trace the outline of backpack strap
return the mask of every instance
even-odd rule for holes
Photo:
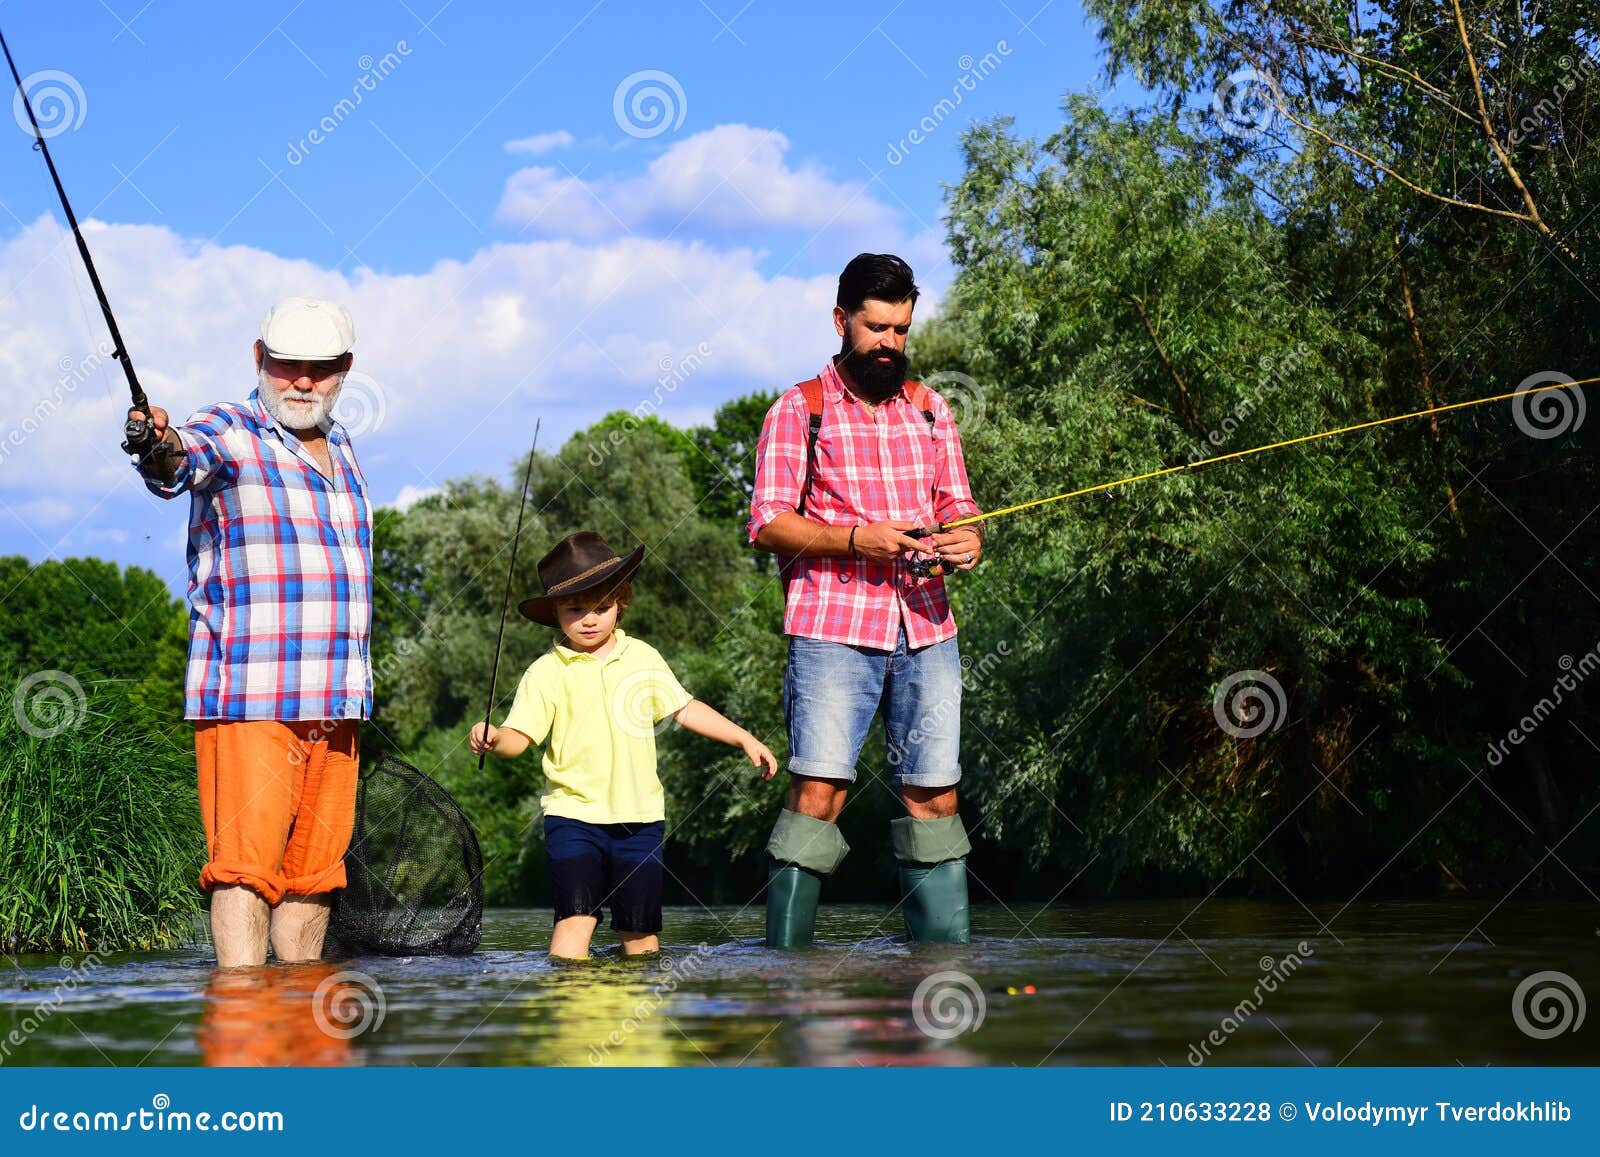
[[[930,436],[934,436],[936,419],[926,387],[920,382],[907,382],[908,396],[911,402],[922,414],[929,427]]]
[[[816,449],[822,424],[823,410],[823,392],[820,378],[815,377],[798,384],[807,405],[808,424],[804,480],[796,511],[803,514],[811,489],[815,467]]]

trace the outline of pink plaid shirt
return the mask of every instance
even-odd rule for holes
[[[806,519],[831,526],[858,525],[888,519],[909,520],[925,527],[980,513],[971,493],[958,431],[945,401],[933,390],[925,390],[935,420],[932,428],[904,391],[871,410],[848,392],[831,360],[820,373],[824,403]],[[888,564],[842,557],[796,559],[786,598],[784,629],[786,634],[893,651],[903,625],[909,647],[920,648],[956,635],[943,577],[917,578],[910,574],[903,560]],[[808,417],[803,391],[797,386],[785,392],[768,411],[760,438],[748,534],[751,542],[779,514],[796,511],[804,481]]]

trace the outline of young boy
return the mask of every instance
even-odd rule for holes
[[[631,580],[643,557],[643,547],[620,559],[600,534],[583,530],[559,542],[537,565],[545,594],[519,604],[523,616],[560,630],[565,640],[532,664],[521,679],[511,710],[499,728],[476,724],[470,736],[471,751],[512,758],[549,738],[543,763],[547,789],[541,800],[555,902],[555,928],[550,951],[554,957],[586,958],[602,906],[608,905],[626,955],[659,950],[665,798],[656,774],[655,735],[668,716],[692,731],[741,748],[768,780],[777,772],[774,754],[754,736],[684,691],[655,648],[617,627],[631,596]]]

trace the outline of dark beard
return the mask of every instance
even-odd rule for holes
[[[838,360],[838,368],[845,372],[855,392],[865,400],[873,404],[881,403],[899,392],[907,377],[908,359],[903,352],[891,350],[875,350],[864,354],[852,349],[846,339]],[[878,361],[879,356],[888,356],[891,360],[886,363]]]

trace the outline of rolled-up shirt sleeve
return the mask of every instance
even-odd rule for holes
[[[228,451],[224,435],[231,423],[227,416],[217,411],[203,410],[193,415],[184,425],[172,428],[183,448],[183,457],[172,480],[168,483],[140,470],[147,489],[158,496],[169,499],[192,490],[203,491],[215,485],[229,481],[235,474],[235,464]]]
[[[782,513],[795,511],[800,501],[806,465],[808,417],[803,392],[797,388],[783,394],[768,411],[758,443],[756,468],[748,530],[749,541],[753,544],[761,530]]]
[[[979,514],[981,510],[972,495],[958,429],[946,402],[936,392],[930,391],[935,419],[934,427],[935,479],[934,487],[935,515],[941,525]]]

